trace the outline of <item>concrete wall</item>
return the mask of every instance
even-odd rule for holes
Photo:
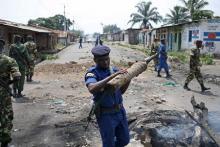
[[[195,45],[195,41],[198,40],[202,40],[204,44],[204,48],[202,51],[203,53],[207,53],[207,52],[216,54],[220,54],[220,20],[218,19],[214,19],[212,20],[205,20],[200,23],[194,23],[186,25],[183,26],[182,37],[182,44],[181,49],[191,49],[196,47]],[[192,31],[192,37],[190,37],[191,35],[190,31],[191,33]]]

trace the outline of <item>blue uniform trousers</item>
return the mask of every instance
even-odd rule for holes
[[[119,111],[121,112],[115,113],[101,114],[97,119],[98,124],[102,140],[103,147],[122,147],[126,146],[129,142],[129,135],[128,124],[125,112],[125,110],[123,109]]]
[[[169,70],[167,62],[167,59],[165,58],[159,58],[158,72],[159,70],[160,72],[163,67],[165,71],[168,72]]]

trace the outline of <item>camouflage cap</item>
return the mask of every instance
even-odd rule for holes
[[[110,48],[106,46],[100,45],[95,47],[91,50],[91,53],[96,57],[105,56],[109,55],[110,51]]]

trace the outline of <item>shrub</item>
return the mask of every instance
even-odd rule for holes
[[[203,54],[200,59],[202,60],[200,61],[204,64],[209,65],[213,65],[214,63],[214,59],[213,61],[214,57],[213,54]]]
[[[171,51],[173,52],[168,52],[168,55],[174,58],[180,59],[178,60],[183,63],[187,63],[189,58],[187,57],[189,57],[188,53],[187,53],[183,51]]]

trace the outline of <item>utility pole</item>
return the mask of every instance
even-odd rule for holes
[[[65,41],[65,46],[67,46],[67,36],[68,38],[67,30],[67,26],[65,12],[65,4],[64,6],[64,31],[66,36]]]

